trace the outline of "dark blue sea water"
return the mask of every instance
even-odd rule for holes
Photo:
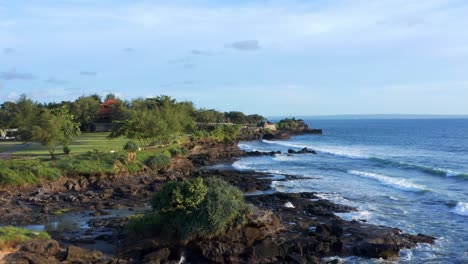
[[[311,127],[324,129],[324,135],[309,135],[297,136],[285,141],[271,141],[243,142],[238,145],[243,149],[265,151],[295,149],[306,147],[318,150],[318,155],[300,155],[288,156],[284,154],[273,157],[259,157],[243,158],[232,165],[239,169],[250,169],[270,173],[279,178],[283,174],[289,174],[311,178],[306,180],[274,181],[271,186],[275,191],[286,192],[312,191],[321,193],[322,197],[340,203],[354,206],[360,210],[356,213],[338,214],[346,220],[365,219],[370,223],[397,227],[408,233],[421,233],[438,237],[435,246],[423,245],[413,250],[403,251],[400,263],[468,263],[468,119],[428,119],[418,120],[306,120]],[[376,260],[349,258],[344,263],[376,263]]]

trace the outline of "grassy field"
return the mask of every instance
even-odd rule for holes
[[[0,153],[3,152],[11,150],[15,147],[22,144],[22,142],[12,141],[0,141]]]
[[[108,133],[85,133],[78,136],[75,140],[70,146],[71,150],[71,154],[79,154],[96,149],[101,151],[122,150],[123,146],[128,140],[124,138],[111,139],[107,139]],[[25,148],[19,151],[13,153],[14,156],[27,156],[43,158],[47,158],[50,156],[48,151],[45,147],[38,143],[33,143]],[[57,155],[63,155],[62,146],[57,146],[55,151]]]

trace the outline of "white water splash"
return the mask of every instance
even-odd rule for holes
[[[421,185],[413,183],[409,180],[396,178],[380,174],[368,172],[353,170],[349,170],[348,173],[354,175],[362,177],[379,181],[381,184],[402,190],[407,191],[421,191],[428,190],[426,186]]]
[[[464,216],[468,216],[468,203],[464,202],[458,202],[456,206],[452,211],[453,213]]]

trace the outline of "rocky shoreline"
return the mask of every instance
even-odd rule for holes
[[[56,230],[51,233],[53,240],[33,241],[23,244],[16,253],[6,256],[6,263],[178,263],[183,258],[192,263],[323,263],[322,256],[357,256],[398,260],[400,250],[414,247],[419,243],[434,243],[434,237],[406,234],[396,228],[371,225],[361,221],[346,222],[333,213],[354,211],[351,207],[334,204],[319,197],[314,193],[285,194],[268,192],[271,182],[267,174],[249,171],[245,172],[230,170],[214,170],[203,167],[245,156],[274,155],[278,152],[245,152],[238,149],[236,145],[206,142],[187,146],[190,151],[187,157],[173,159],[171,167],[159,174],[119,175],[95,177],[91,175],[69,178],[20,190],[0,191],[0,224],[20,226],[61,222],[65,215],[73,215],[87,226],[71,230]],[[124,227],[128,220],[127,215],[120,215],[115,212],[137,213],[147,211],[146,202],[167,180],[178,180],[194,176],[209,177],[216,176],[224,179],[247,193],[258,193],[258,195],[248,195],[246,199],[254,205],[254,212],[242,228],[232,227],[224,234],[215,238],[180,242],[163,242],[156,237],[132,237],[126,234]],[[313,150],[303,150],[290,155],[311,155]],[[286,175],[287,180],[295,179]]]

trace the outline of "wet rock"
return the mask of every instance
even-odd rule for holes
[[[318,153],[314,150],[309,149],[306,147],[304,147],[304,148],[298,151],[292,149],[288,149],[288,154],[316,154]]]
[[[263,151],[250,151],[245,153],[245,156],[250,157],[267,156],[273,156],[277,154],[281,154],[281,151],[261,152]]]
[[[167,262],[168,258],[169,257],[171,252],[170,251],[168,248],[164,248],[146,255],[144,258],[144,263],[147,264],[158,264]]]
[[[58,259],[54,257],[60,252],[59,244],[57,241],[49,239],[35,239],[37,240],[32,240],[19,245],[19,250],[15,253],[9,255],[5,257],[5,263],[18,264],[51,264],[60,263]]]
[[[24,243],[20,245],[20,247],[19,251],[37,254],[47,257],[54,256],[60,252],[60,249],[59,244],[57,241],[50,239],[39,239],[35,240],[32,240]]]
[[[253,172],[246,172],[231,170],[208,170],[204,171],[200,171],[194,174],[195,177],[199,176],[204,177],[219,177],[242,190],[244,192],[264,191],[270,189],[271,180],[267,179],[269,175],[268,174]]]
[[[275,133],[268,133],[263,135],[262,138],[262,139],[269,140],[284,140],[289,139],[291,138],[291,134],[289,132],[283,131],[279,131]]]
[[[89,263],[94,263],[103,259],[104,259],[104,256],[102,252],[94,250],[89,250],[74,246],[69,246],[67,250],[66,262],[67,261],[68,261],[72,263],[84,263],[82,264]]]

